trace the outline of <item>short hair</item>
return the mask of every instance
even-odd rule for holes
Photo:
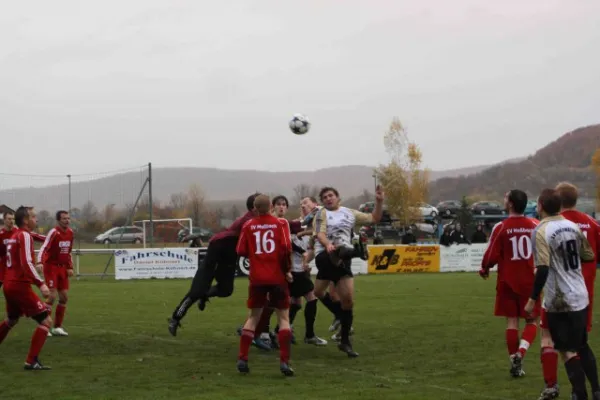
[[[59,210],[58,212],[57,210],[55,217],[56,217],[56,221],[60,221],[60,220],[62,217],[62,215],[66,214],[68,215],[69,213],[67,211],[63,210]]]
[[[542,190],[538,200],[541,207],[542,211],[549,215],[555,215],[559,213],[561,208],[561,198],[557,190],[549,188]]]
[[[248,197],[246,202],[246,206],[248,211],[252,211],[254,207],[255,198],[261,194],[258,192],[256,192]]]
[[[270,196],[260,194],[255,197],[253,207],[258,211],[259,215],[265,215],[269,214],[270,210],[271,204],[269,197]]]
[[[519,214],[523,214],[527,206],[528,199],[527,195],[524,191],[517,189],[513,189],[509,191],[507,198],[509,202],[512,203],[514,211]]]
[[[4,212],[3,217],[4,218],[8,215],[13,215],[14,217],[14,212],[10,210],[8,210]]]
[[[331,187],[327,186],[322,188],[321,189],[319,193],[319,198],[322,202],[324,194],[328,192],[332,192],[337,196],[335,197],[339,197],[339,193],[336,188]]]
[[[313,196],[305,196],[302,200],[307,198],[312,202],[316,204],[318,204],[318,203],[317,199]]]
[[[29,217],[29,211],[33,208],[31,207],[21,206],[16,210],[15,217],[15,224],[20,228],[24,226],[24,220]]]
[[[283,200],[285,203],[286,207],[289,207],[289,203],[287,198],[283,195],[278,195],[273,198],[271,203],[274,207],[279,201]]]
[[[558,193],[561,199],[561,204],[563,208],[572,208],[577,205],[578,197],[578,190],[576,186],[568,182],[562,182],[557,185],[555,189]]]

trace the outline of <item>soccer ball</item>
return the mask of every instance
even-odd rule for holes
[[[301,114],[295,114],[289,122],[289,126],[292,132],[297,135],[301,135],[307,133],[310,128],[310,122],[306,116]]]

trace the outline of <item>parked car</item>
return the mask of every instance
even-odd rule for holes
[[[360,205],[358,210],[362,212],[369,213],[373,212],[374,208],[374,202],[367,202]],[[387,210],[387,208],[384,204],[382,217],[380,223],[387,224],[391,223],[392,222],[392,218],[390,214]]]
[[[421,216],[426,217],[435,217],[440,214],[439,213],[438,209],[435,207],[426,203],[419,203],[418,206],[420,213]]]
[[[213,232],[208,229],[197,227],[192,227],[192,232],[190,233],[188,228],[181,229],[178,233],[178,241],[181,242],[188,241],[190,236],[199,237],[203,242],[207,242],[213,235]]]
[[[497,202],[489,201],[482,201],[474,203],[471,207],[471,211],[473,214],[488,215],[505,215],[506,211],[502,205]]]
[[[143,231],[140,227],[134,226],[128,226],[124,227],[116,227],[112,228],[105,232],[99,235],[94,239],[94,243],[102,243],[106,244],[115,243],[131,243],[138,244],[143,242]]]
[[[538,217],[537,208],[537,202],[531,200],[527,202],[527,205],[524,214],[525,216],[537,218]]]
[[[436,207],[438,209],[439,213],[440,216],[445,217],[455,216],[457,212],[461,207],[461,202],[456,200],[446,200],[448,201],[443,201],[439,203]]]

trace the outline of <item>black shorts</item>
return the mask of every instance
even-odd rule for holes
[[[587,308],[583,310],[571,312],[547,312],[548,329],[550,332],[556,350],[562,352],[578,352],[587,342]]]
[[[339,266],[334,265],[329,255],[325,250],[315,257],[315,264],[318,270],[316,278],[318,280],[330,281],[336,283],[341,279],[347,277],[354,277],[351,268],[351,260],[349,259],[344,260]]]
[[[300,298],[308,294],[314,290],[314,285],[309,272],[292,272],[293,280],[289,285],[290,296],[294,298]]]

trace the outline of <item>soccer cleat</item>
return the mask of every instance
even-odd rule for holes
[[[314,336],[310,338],[304,338],[304,343],[306,344],[310,344],[318,346],[326,346],[328,342],[325,340],[316,336]]]
[[[52,337],[53,336],[50,330],[47,332],[47,337]]]
[[[33,371],[47,370],[51,370],[51,367],[45,366],[41,363],[37,357],[36,356],[34,363],[31,364],[27,363],[24,364],[24,370]]]
[[[599,391],[593,392],[592,395],[591,399],[594,400],[600,400],[600,389]]]
[[[337,342],[339,342],[341,339],[341,332],[338,332],[333,335],[332,334],[331,340]],[[352,327],[349,334],[351,337],[354,333],[354,328]]]
[[[237,368],[240,373],[249,373],[250,371],[248,363],[248,361],[239,359],[237,362]]]
[[[338,343],[338,349],[343,352],[347,354],[349,358],[355,358],[359,356],[359,354],[353,350],[352,346],[349,344]]]
[[[209,301],[209,299],[207,298],[200,298],[198,302],[198,307],[200,311],[204,311],[206,307],[206,305]]]
[[[177,329],[182,326],[181,325],[179,321],[173,318],[169,318],[168,321],[168,328],[169,332],[172,336],[176,336],[177,332]]]
[[[553,385],[555,386],[544,388],[538,399],[539,400],[551,400],[555,399],[559,397],[559,389],[558,385]]]
[[[239,336],[243,335],[242,334],[243,327],[241,326],[236,329],[236,334]]]
[[[510,372],[511,376],[516,378],[525,376],[525,373],[522,368],[522,358],[521,354],[517,352],[517,353],[514,354],[510,356],[510,360],[511,366]]]
[[[284,376],[285,375],[286,377],[290,377],[294,376],[294,370],[286,363],[281,363],[280,366],[280,370]]]
[[[341,325],[341,321],[339,319],[335,318],[334,319],[332,323],[329,328],[329,332],[334,332],[338,330]]]
[[[253,339],[252,344],[254,346],[261,350],[266,351],[270,351],[272,350],[270,342],[262,337],[257,338]]]
[[[53,328],[52,327],[51,332],[53,336],[63,336],[65,337],[70,335],[61,327],[56,327],[58,328]]]

